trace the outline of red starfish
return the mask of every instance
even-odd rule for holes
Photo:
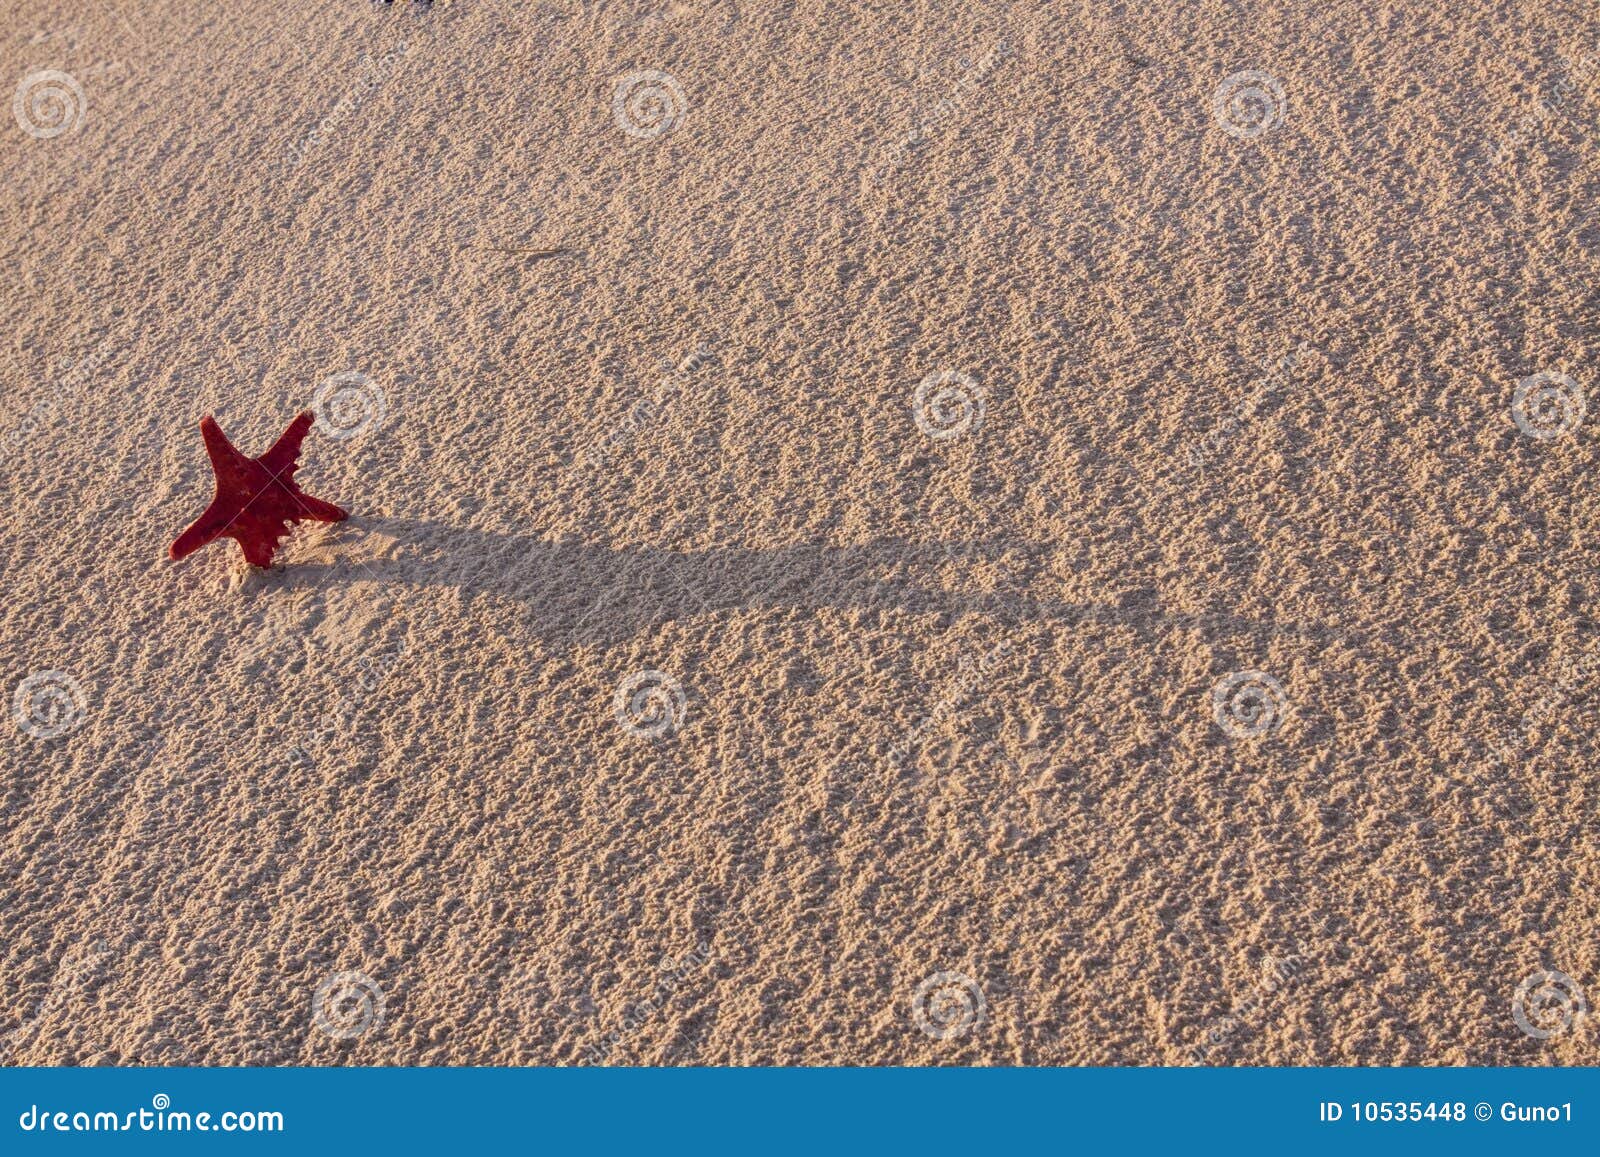
[[[235,448],[210,414],[199,424],[216,478],[216,492],[207,510],[169,548],[170,557],[177,561],[222,536],[238,540],[249,565],[268,567],[280,541],[290,532],[287,524],[305,519],[336,523],[349,517],[344,509],[306,494],[292,482],[303,438],[315,420],[312,412],[301,412],[267,453],[256,459],[247,458]]]

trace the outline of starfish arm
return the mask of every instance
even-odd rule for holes
[[[206,415],[199,424],[210,460],[219,477],[226,473],[237,473],[249,462],[232,444],[211,415]]]
[[[338,506],[296,490],[293,494],[301,511],[293,517],[300,519],[310,519],[326,522],[338,522],[348,518],[348,512]]]
[[[269,530],[254,534],[237,536],[246,560],[250,565],[263,568],[270,567],[272,559],[282,538],[288,531],[281,529],[275,532]]]
[[[269,566],[281,542],[291,531],[292,517],[288,510],[270,499],[265,503],[247,510],[225,532],[238,542],[248,563],[254,566],[265,568]]]
[[[314,414],[310,411],[303,411],[293,421],[272,447],[258,460],[273,476],[287,479],[293,476],[304,437],[314,423]]]
[[[228,522],[219,508],[218,503],[214,501],[201,517],[181,534],[169,547],[169,558],[178,561],[221,536],[227,528]]]

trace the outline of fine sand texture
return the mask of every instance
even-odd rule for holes
[[[0,556],[0,1064],[1582,1065],[1600,1063],[1599,779],[1600,13],[1589,0],[1013,2],[563,0],[447,3],[6,0],[0,20],[0,364],[4,499]],[[166,550],[213,495],[201,417],[257,456],[305,409],[316,414],[295,481],[352,517],[300,524],[264,570],[226,538],[174,563]]]

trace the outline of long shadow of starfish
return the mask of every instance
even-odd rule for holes
[[[457,589],[468,594],[493,594],[517,600],[531,608],[532,626],[542,634],[613,644],[661,623],[732,610],[851,608],[954,615],[981,614],[1011,625],[1029,621],[1121,624],[1152,640],[1177,627],[1232,639],[1288,635],[1309,639],[1366,641],[1366,634],[1313,623],[1245,619],[1227,613],[1163,612],[1151,591],[1136,592],[1115,603],[1071,603],[1021,590],[951,591],[944,588],[940,571],[969,562],[1008,560],[1018,563],[1029,586],[1045,571],[1046,544],[998,538],[957,541],[884,540],[849,546],[806,544],[767,548],[719,547],[687,552],[654,547],[617,547],[471,529],[432,521],[354,517],[341,528],[340,537],[370,529],[409,544],[401,556],[298,563],[273,573],[273,582],[293,588],[362,581]]]

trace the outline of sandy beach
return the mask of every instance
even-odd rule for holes
[[[4,507],[0,555],[0,1065],[1591,1065],[1600,1063],[1600,851],[1597,437],[1600,433],[1600,11],[1578,0],[1107,3],[684,0],[408,3],[8,2],[0,24],[10,105],[0,130]],[[255,458],[304,410],[315,414],[294,481],[351,517],[298,524],[264,570],[224,538],[175,563],[167,550],[213,496],[202,417]]]

